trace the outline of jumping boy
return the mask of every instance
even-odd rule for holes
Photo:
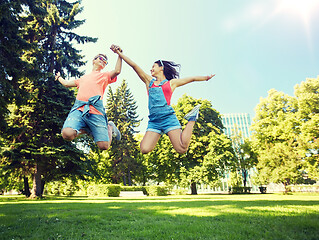
[[[112,136],[119,140],[121,139],[121,134],[115,125],[112,121],[108,121],[103,103],[103,96],[108,84],[116,82],[117,78],[121,71],[122,64],[122,60],[119,56],[114,70],[109,72],[101,72],[108,63],[106,55],[102,54],[97,54],[93,60],[93,68],[91,73],[85,75],[78,79],[68,81],[62,78],[59,72],[56,74],[55,79],[59,81],[64,87],[78,87],[78,93],[74,105],[64,123],[62,130],[62,137],[67,140],[73,140],[79,135],[88,132],[92,135],[98,147],[102,150],[106,150],[110,147],[112,140]],[[114,48],[113,44],[110,49]]]

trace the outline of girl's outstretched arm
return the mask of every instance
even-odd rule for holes
[[[170,84],[173,92],[177,87],[178,87],[182,86],[191,82],[198,81],[207,81],[211,79],[211,78],[215,76],[215,74],[210,74],[212,75],[202,76],[197,76],[189,77],[178,79],[174,79],[170,80]]]
[[[147,74],[134,62],[128,57],[127,56],[123,54],[123,52],[121,48],[115,45],[112,45],[111,48],[112,51],[118,54],[120,58],[124,60],[128,65],[132,67],[135,72],[136,72],[139,77],[139,78],[146,84],[147,88],[152,78],[151,76]]]
[[[62,78],[60,74],[60,72],[58,72],[57,74],[56,72],[55,79],[56,80],[58,80],[63,86],[68,88],[71,87],[76,87],[77,85],[75,84],[75,80],[70,80],[68,81]]]

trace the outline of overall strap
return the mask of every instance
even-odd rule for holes
[[[167,82],[169,81],[166,79],[163,80],[163,82],[162,80],[158,86],[161,86]],[[149,85],[149,88],[151,88],[153,84],[156,80],[155,78],[153,79],[152,79]]]
[[[150,81],[149,87],[150,89],[156,79],[154,78]]]
[[[160,83],[158,86],[161,86],[167,82],[169,81],[166,79],[165,79],[161,82]]]

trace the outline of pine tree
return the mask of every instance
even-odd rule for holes
[[[17,104],[21,104],[25,96],[25,92],[21,91],[19,87],[18,82],[22,77],[31,74],[36,75],[26,60],[21,58],[22,53],[26,50],[30,49],[31,45],[23,38],[22,30],[26,23],[25,19],[21,15],[25,8],[28,8],[33,14],[40,15],[45,13],[37,5],[35,1],[19,0],[11,1],[13,0],[0,0],[0,80],[1,78],[0,87],[0,134],[5,136],[7,128],[7,123],[5,119],[8,113],[8,104],[14,100],[15,100]]]
[[[138,161],[139,152],[137,142],[134,137],[135,129],[140,123],[136,110],[137,109],[136,102],[125,80],[122,83],[116,90],[115,95],[110,87],[109,87],[107,102],[107,111],[108,119],[113,121],[116,124],[122,135],[122,138],[120,142],[113,140],[110,151],[110,155],[113,162],[113,172],[114,174],[112,178],[114,183],[118,183],[122,182],[126,185],[132,185],[132,175],[134,176],[138,171],[141,166]]]
[[[27,23],[24,29],[24,38],[33,47],[22,56],[28,61],[31,66],[41,72],[41,76],[36,79],[30,76],[19,80],[19,86],[29,92],[29,98],[26,104],[13,110],[11,116],[11,126],[14,131],[10,140],[10,149],[3,154],[14,169],[24,169],[28,164],[28,172],[33,178],[32,198],[42,196],[45,182],[58,179],[62,176],[89,174],[90,161],[84,157],[84,153],[76,148],[75,144],[63,140],[60,134],[61,128],[74,100],[73,92],[65,88],[58,83],[54,81],[53,74],[54,69],[65,75],[78,77],[83,74],[76,69],[84,64],[80,52],[73,47],[74,42],[81,43],[97,41],[96,39],[77,35],[71,31],[85,22],[74,19],[76,15],[82,11],[78,1],[71,3],[60,0],[50,1],[40,1],[47,14],[43,17],[35,15],[31,12],[26,12]]]

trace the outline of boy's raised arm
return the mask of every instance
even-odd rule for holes
[[[70,80],[68,81],[62,78],[60,74],[60,72],[58,72],[57,74],[56,72],[55,79],[56,80],[58,80],[63,86],[68,88],[71,87],[77,87],[76,82],[75,84],[75,80]]]

